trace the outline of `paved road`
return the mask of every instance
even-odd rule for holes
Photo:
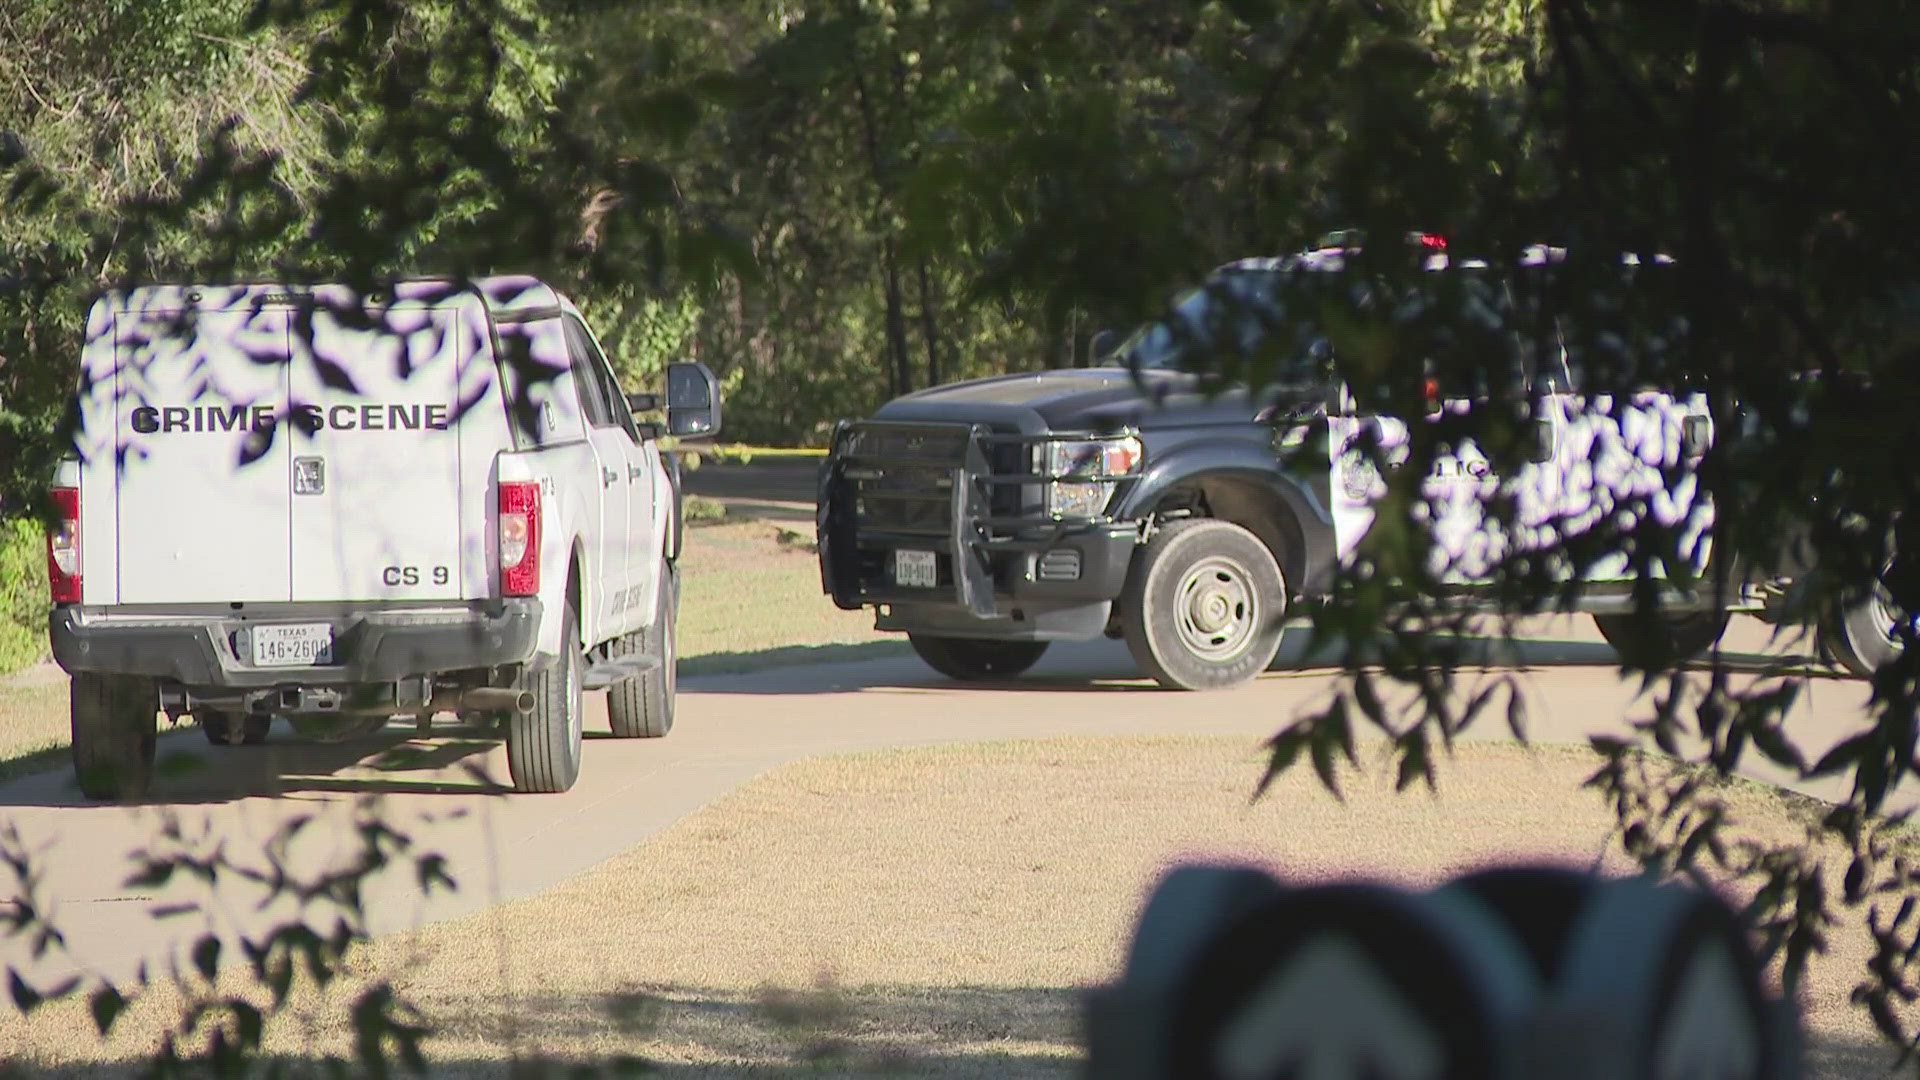
[[[1054,649],[1025,679],[990,687],[955,685],[904,657],[684,680],[677,728],[664,740],[620,741],[605,737],[604,695],[590,695],[589,741],[581,782],[564,796],[515,796],[490,791],[462,770],[475,764],[504,777],[503,753],[491,742],[451,737],[412,741],[406,729],[346,746],[298,744],[277,727],[267,747],[211,749],[195,730],[164,736],[161,756],[198,766],[160,782],[157,803],[139,809],[83,805],[63,772],[0,784],[0,814],[41,857],[44,890],[81,966],[113,976],[127,976],[141,960],[158,961],[205,929],[199,916],[154,922],[147,902],[204,896],[196,885],[128,888],[125,855],[173,827],[181,847],[258,853],[262,840],[296,816],[314,819],[285,856],[289,866],[311,869],[351,854],[354,814],[371,800],[422,849],[447,854],[462,889],[426,901],[407,875],[390,875],[369,894],[373,930],[382,933],[470,912],[500,900],[528,895],[628,848],[769,768],[811,755],[967,740],[1064,735],[1218,733],[1248,736],[1250,747],[1298,710],[1324,699],[1332,676],[1288,650],[1275,670],[1239,690],[1210,694],[1165,693],[1138,679],[1123,646],[1105,641]],[[1576,743],[1592,732],[1622,730],[1622,716],[1649,710],[1612,667],[1612,655],[1580,618],[1547,625],[1522,655],[1532,738]],[[1816,753],[1859,725],[1869,690],[1861,681],[1813,677],[1789,724]],[[213,923],[223,934],[252,933],[290,913],[285,905],[255,911],[258,888],[223,879]],[[1729,649],[1761,651],[1766,627],[1744,622],[1729,633]],[[399,746],[425,755],[404,767],[377,767],[369,761]],[[1471,736],[1504,739],[1505,725],[1489,717]],[[37,970],[49,977],[69,962],[47,960]],[[1813,794],[1836,795],[1833,786],[1795,785]],[[25,958],[17,943],[7,959]]]

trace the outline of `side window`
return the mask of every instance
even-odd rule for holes
[[[595,427],[608,427],[615,425],[613,409],[607,398],[606,388],[596,363],[597,357],[575,321],[570,318],[565,322],[574,384],[580,399],[581,409],[589,424]]]
[[[573,360],[564,326],[557,317],[519,321],[501,321],[497,327],[500,364],[508,392],[509,408],[519,445],[541,447],[582,437],[585,418],[582,395],[574,388]]]
[[[627,405],[625,394],[620,388],[605,357],[578,319],[569,315],[567,324],[570,347],[575,358],[574,371],[584,396],[591,389],[599,401],[599,410],[592,421],[597,426],[612,426],[620,428],[637,443],[641,440],[638,428]]]

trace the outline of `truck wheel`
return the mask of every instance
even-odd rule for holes
[[[1121,599],[1123,635],[1142,670],[1167,688],[1194,690],[1225,688],[1247,681],[1265,669],[1279,651],[1286,597],[1284,578],[1271,552],[1254,534],[1239,525],[1215,519],[1185,519],[1163,526],[1135,558]]]
[[[1663,613],[1653,617],[1651,623],[1641,623],[1635,614],[1594,614],[1593,619],[1602,636],[1628,665],[1655,670],[1694,659],[1707,651],[1720,639],[1731,617],[1727,611],[1700,611],[1684,613]]]
[[[1871,679],[1878,667],[1900,655],[1904,647],[1896,632],[1897,625],[1914,619],[1893,598],[1884,582],[1878,582],[1868,596],[1852,603],[1835,603],[1819,627],[1819,640],[1824,651],[1850,673]]]
[[[257,745],[265,741],[271,726],[271,717],[263,714],[240,715],[226,711],[202,708],[195,711],[195,716],[209,743],[218,746]]]
[[[507,726],[507,745],[510,777],[515,790],[523,792],[562,792],[571,788],[579,775],[583,736],[582,657],[578,639],[577,618],[570,601],[562,609],[560,657],[543,670],[528,673],[523,684],[535,697],[534,709],[527,713],[511,712]]]
[[[82,672],[71,677],[70,706],[73,761],[79,788],[87,798],[99,800],[132,799],[145,795],[151,783],[157,743],[157,689],[151,679]]]
[[[612,733],[619,738],[655,738],[665,736],[673,727],[677,682],[676,628],[679,587],[677,566],[663,559],[654,625],[637,632],[621,636],[610,649],[615,656],[642,655],[659,658],[659,667],[614,684],[609,690],[608,709]]]
[[[942,637],[909,633],[909,642],[916,653],[934,670],[955,680],[970,681],[1016,677],[1032,667],[1045,652],[1049,643],[1042,641],[1017,641]]]

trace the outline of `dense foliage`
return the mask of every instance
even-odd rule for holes
[[[1809,621],[1883,577],[1907,607],[1920,607],[1893,552],[1912,549],[1917,473],[1904,463],[1920,380],[1911,159],[1920,147],[1920,11],[1908,0],[1869,5],[1802,0],[836,0],[257,0],[113,0],[87,21],[64,18],[66,0],[21,0],[0,11],[0,136],[8,226],[0,246],[0,511],[28,506],[47,471],[86,294],[125,279],[537,271],[579,296],[630,377],[643,379],[668,357],[695,354],[730,378],[730,424],[745,438],[817,443],[832,422],[912,387],[985,372],[1085,363],[1095,331],[1133,324],[1227,258],[1295,251],[1331,228],[1380,239],[1427,228],[1500,265],[1541,240],[1567,247],[1566,264],[1512,281],[1512,323],[1461,332],[1468,296],[1444,291],[1416,320],[1348,294],[1299,294],[1289,306],[1331,340],[1347,380],[1411,414],[1429,372],[1462,381],[1562,335],[1598,392],[1664,383],[1709,393],[1719,435],[1701,473],[1721,515],[1717,542],[1747,565],[1780,565],[1789,542],[1819,562],[1788,599]],[[1868,911],[1880,952],[1860,995],[1893,1040],[1914,1038],[1914,877],[1877,839],[1875,815],[1915,776],[1920,652],[1912,649],[1877,675],[1870,723],[1831,751],[1802,748],[1781,726],[1804,671],[1680,673],[1672,657],[1649,658],[1641,739],[1727,771],[1754,752],[1792,769],[1853,775],[1858,789],[1825,830],[1857,859],[1836,890],[1803,849],[1751,849],[1726,838],[1697,787],[1657,788],[1632,766],[1631,739],[1609,740],[1598,784],[1614,798],[1629,851],[1662,870],[1760,876],[1752,918],[1793,974],[1844,905]],[[1467,675],[1416,530],[1380,530],[1315,627],[1357,643],[1333,703],[1275,736],[1273,767],[1309,760],[1331,785],[1367,721],[1392,739],[1407,783],[1429,776],[1437,751],[1488,708],[1523,729],[1518,688],[1501,676]],[[1555,605],[1552,563],[1626,550],[1646,574],[1683,563],[1683,536],[1626,512],[1591,537],[1503,565],[1498,593],[1515,616]],[[1463,433],[1518,455],[1511,418],[1489,412],[1422,429],[1388,493],[1410,521],[1426,464]],[[1415,292],[1420,270],[1394,243],[1371,243],[1354,264],[1374,300]],[[1619,252],[1672,255],[1671,268],[1623,276]],[[1229,358],[1257,378],[1263,356]]]

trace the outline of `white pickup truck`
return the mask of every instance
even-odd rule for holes
[[[263,741],[275,716],[312,738],[344,738],[410,717],[424,729],[438,714],[504,727],[512,784],[518,791],[566,791],[580,772],[584,691],[605,687],[615,736],[661,737],[674,721],[679,479],[657,447],[658,428],[633,419],[664,404],[667,431],[683,439],[714,435],[721,423],[718,385],[703,364],[669,364],[665,399],[623,394],[604,355],[574,306],[552,288],[527,276],[470,281],[422,280],[363,295],[343,286],[154,286],[103,295],[87,315],[73,455],[58,468],[52,495],[58,520],[49,537],[52,654],[71,677],[72,748],[80,788],[90,798],[139,798],[151,780],[159,715],[194,717],[212,742],[239,745]]]

